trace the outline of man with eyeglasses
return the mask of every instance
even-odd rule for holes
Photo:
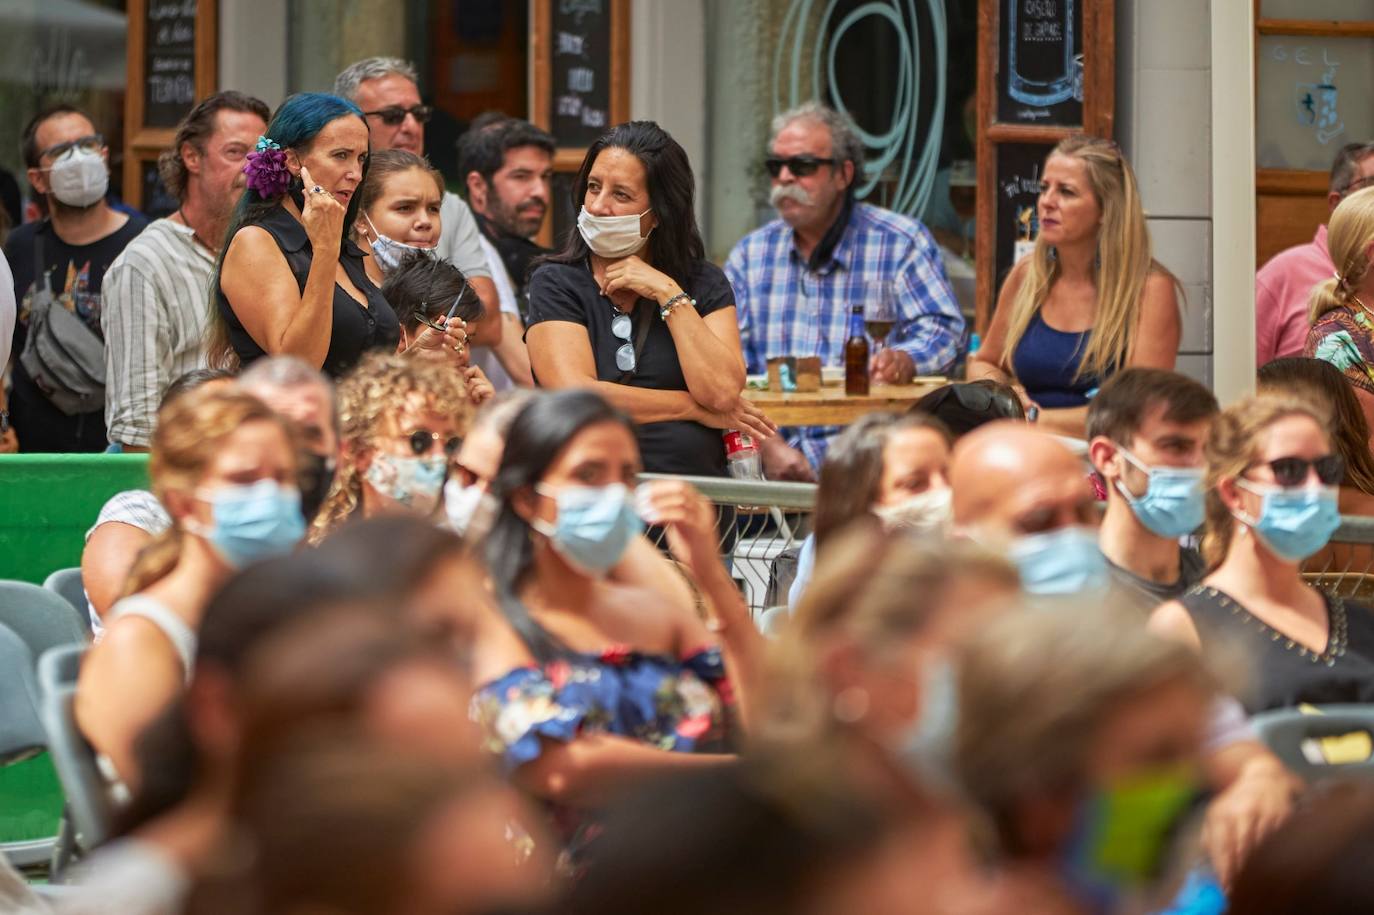
[[[1335,270],[1328,248],[1326,224],[1321,224],[1310,242],[1289,248],[1273,256],[1259,271],[1256,278],[1256,325],[1257,367],[1278,358],[1302,355],[1309,328],[1308,303],[1313,286],[1332,277]],[[1343,199],[1356,191],[1374,184],[1374,142],[1349,143],[1337,153],[1332,166],[1327,199],[1329,211],[1333,211]]]
[[[19,312],[13,343],[14,362],[9,417],[22,452],[102,452],[107,446],[104,407],[68,415],[33,378],[21,360],[27,338],[29,316],[37,296],[44,307],[63,308],[79,317],[103,352],[101,284],[108,267],[148,223],[143,216],[114,210],[105,199],[109,186],[108,147],[88,116],[71,105],[58,105],[39,112],[24,128],[21,144],[29,182],[35,193],[46,198],[49,218],[18,227],[10,234],[4,249],[12,271]]]
[[[334,93],[357,104],[366,116],[372,151],[400,149],[424,156],[424,126],[433,116],[433,107],[422,103],[418,89],[418,75],[412,63],[398,58],[374,57],[355,62],[336,76]],[[475,346],[495,346],[502,341],[499,297],[481,247],[478,227],[468,206],[456,193],[444,191],[440,212],[441,232],[435,253],[460,269],[484,305],[484,317],[470,325],[470,342]]]
[[[780,217],[745,237],[732,250],[724,270],[734,291],[744,355],[749,373],[764,374],[770,357],[819,356],[823,365],[842,366],[851,310],[875,295],[889,295],[897,317],[884,346],[872,359],[871,380],[880,383],[909,383],[915,375],[939,375],[956,362],[965,340],[965,321],[947,279],[939,249],[927,229],[915,219],[856,200],[855,186],[863,182],[863,147],[850,121],[818,102],[809,102],[776,118],[765,164],[771,177],[771,201]],[[769,479],[812,480],[830,440],[839,427],[792,428],[762,444],[764,470]]]

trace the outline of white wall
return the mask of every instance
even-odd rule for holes
[[[1210,6],[1209,0],[1117,0],[1117,138],[1136,173],[1157,259],[1179,278],[1185,290],[1184,329],[1178,362],[1179,369],[1210,386],[1213,374],[1212,149]]]
[[[631,6],[631,56],[630,119],[656,121],[682,145],[694,169],[697,182],[697,219],[701,223],[705,195],[702,191],[710,177],[706,173],[706,61],[704,0],[634,0]]]
[[[226,89],[234,89],[260,98],[274,110],[285,98],[287,88],[288,46],[287,4],[282,0],[230,0],[219,4],[219,87]]]

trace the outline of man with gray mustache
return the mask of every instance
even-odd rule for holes
[[[965,321],[947,280],[939,250],[928,230],[918,220],[855,200],[855,186],[863,174],[863,147],[851,123],[831,108],[812,101],[776,117],[766,165],[771,177],[770,201],[780,217],[745,237],[732,250],[724,269],[734,291],[744,355],[749,373],[763,374],[771,357],[818,356],[825,366],[842,366],[851,308],[882,296],[894,305],[897,318],[883,348],[871,359],[870,376],[877,383],[907,384],[917,375],[939,375],[954,365],[966,341]],[[791,427],[761,445],[765,476],[775,480],[813,480],[837,427]]]

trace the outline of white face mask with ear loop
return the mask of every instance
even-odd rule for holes
[[[646,209],[643,213],[620,216],[597,216],[589,213],[584,205],[579,212],[577,222],[578,230],[593,253],[601,257],[612,259],[626,257],[636,253],[647,244],[648,236],[641,234],[640,226],[643,218],[650,210]]]

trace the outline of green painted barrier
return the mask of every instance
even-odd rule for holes
[[[79,565],[86,531],[91,527],[105,501],[120,491],[148,488],[148,456],[144,454],[21,454],[0,456],[0,579],[17,579],[41,584],[50,572]]]
[[[79,565],[85,536],[105,502],[118,491],[148,488],[148,455],[60,454],[0,455],[0,578],[42,583],[50,572]],[[0,842],[47,838],[56,833],[64,798],[47,753],[0,769]]]

